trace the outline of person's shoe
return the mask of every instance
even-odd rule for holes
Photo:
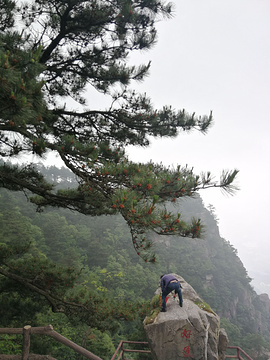
[[[162,308],[161,311],[162,312],[166,312],[167,310]]]
[[[179,304],[180,307],[183,307],[183,304]]]

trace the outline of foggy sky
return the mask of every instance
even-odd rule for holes
[[[149,77],[136,88],[150,96],[158,109],[165,104],[200,115],[209,114],[212,109],[215,123],[206,136],[195,132],[180,135],[174,140],[170,139],[154,141],[149,149],[143,150],[138,148],[130,150],[130,158],[137,161],[150,160],[167,164],[187,164],[194,168],[194,173],[210,170],[218,179],[223,169],[240,169],[237,183],[241,190],[233,197],[224,196],[218,189],[200,191],[205,205],[212,204],[216,209],[221,235],[233,245],[257,287],[262,280],[270,285],[270,276],[268,216],[268,205],[270,201],[268,182],[270,175],[269,157],[270,151],[269,91],[270,87],[270,20],[270,0],[176,0],[174,19],[160,22],[158,26],[159,36],[157,45],[148,52],[131,57],[131,61],[140,63],[151,60],[152,64]],[[266,291],[266,286],[260,291]]]

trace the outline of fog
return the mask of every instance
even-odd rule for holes
[[[218,179],[223,169],[240,169],[237,183],[241,189],[232,197],[227,197],[218,190],[205,190],[200,193],[206,206],[211,203],[215,208],[221,235],[235,247],[250,277],[254,279],[253,284],[258,292],[270,292],[270,277],[268,217],[269,192],[267,184],[270,174],[269,158],[270,146],[269,96],[270,92],[270,23],[269,19],[270,5],[269,0],[239,0],[235,1],[199,0],[176,0],[174,18],[160,22],[158,26],[159,36],[157,45],[149,52],[134,56],[130,60],[136,63],[152,60],[150,76],[136,88],[152,97],[154,103],[157,108],[165,104],[201,115],[213,112],[215,123],[206,136],[196,132],[188,134],[182,133],[175,139],[155,140],[149,149],[129,149],[130,158],[137,161],[150,160],[167,164],[188,164],[197,173],[210,170]]]

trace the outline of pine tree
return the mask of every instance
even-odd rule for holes
[[[28,151],[41,156],[47,151],[57,152],[65,164],[78,178],[79,185],[76,190],[55,190],[32,165],[27,167],[8,166],[4,163],[0,168],[1,185],[12,190],[28,190],[37,196],[30,199],[41,208],[46,205],[66,207],[91,215],[122,213],[130,226],[135,248],[139,255],[151,245],[144,237],[145,231],[150,229],[160,234],[178,233],[185,236],[199,236],[201,227],[197,221],[187,226],[179,217],[175,218],[159,205],[167,201],[174,201],[181,196],[189,196],[202,187],[220,186],[230,191],[237,171],[228,172],[223,176],[220,184],[213,183],[210,174],[201,178],[186,168],[169,169],[157,164],[134,164],[125,157],[125,145],[148,146],[150,136],[176,136],[180,130],[198,129],[205,133],[212,121],[212,115],[200,117],[190,115],[183,110],[176,111],[165,105],[162,110],[154,110],[149,98],[130,89],[131,80],[142,81],[149,69],[149,64],[136,67],[127,65],[125,61],[130,51],[148,49],[155,43],[156,36],[155,21],[159,16],[171,16],[171,5],[156,0],[146,1],[96,1],[68,0],[63,1],[37,1],[15,7],[13,2],[5,1],[4,6],[10,11],[0,13],[3,30],[0,34],[1,65],[0,69],[1,93],[1,155],[4,160]],[[113,99],[108,109],[99,110],[84,108],[87,99],[84,92],[88,85]],[[24,27],[20,34],[14,30],[12,14],[21,17]],[[70,97],[74,98],[84,110],[75,110],[63,102]]]
[[[231,193],[236,189],[233,183],[238,170],[223,172],[220,183],[214,182],[210,173],[198,176],[186,167],[167,168],[160,164],[149,163],[141,164],[130,161],[125,154],[126,145],[148,146],[151,137],[175,137],[182,131],[198,130],[205,134],[213,121],[212,114],[208,116],[198,116],[165,105],[159,110],[154,108],[149,97],[131,90],[132,81],[142,81],[149,72],[150,63],[139,66],[129,66],[126,61],[130,52],[150,49],[155,43],[157,34],[155,24],[159,18],[172,16],[172,4],[159,0],[33,0],[26,3],[7,0],[1,0],[0,24],[0,153],[2,161],[0,167],[0,186],[15,191],[24,191],[39,210],[48,205],[75,210],[88,215],[96,215],[121,213],[129,225],[135,251],[146,261],[155,261],[155,255],[151,253],[151,242],[148,235],[151,231],[161,235],[178,234],[182,236],[200,237],[202,228],[201,220],[194,220],[190,225],[181,220],[181,214],[176,215],[166,210],[166,203],[188,196],[203,188],[219,187]],[[10,159],[19,159],[22,154],[34,154],[41,158],[49,152],[57,153],[65,165],[78,179],[78,188],[59,189],[47,181],[36,167],[34,162],[26,166],[10,164]],[[96,91],[111,99],[110,105],[102,109],[90,107],[90,91]],[[74,106],[70,99],[76,100],[78,106]]]

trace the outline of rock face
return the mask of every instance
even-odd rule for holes
[[[219,327],[220,323],[219,317],[209,309],[207,311],[202,299],[197,294],[193,288],[181,277],[177,274],[173,274],[180,282],[182,286],[183,300],[183,308],[179,306],[178,298],[174,299],[171,293],[167,302],[167,312],[160,312],[152,323],[148,323],[145,318],[144,326],[152,354],[154,360],[176,360],[189,358],[191,360],[219,360],[224,359],[224,344],[219,347],[220,329]],[[160,294],[160,289],[155,293]],[[222,337],[224,342],[224,332]]]

